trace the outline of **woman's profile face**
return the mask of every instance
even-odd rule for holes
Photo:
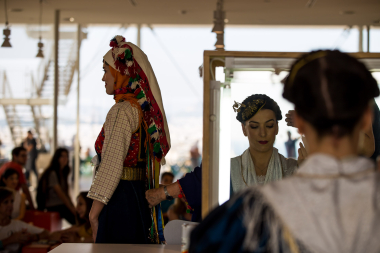
[[[13,194],[5,199],[0,203],[0,214],[2,214],[4,216],[12,216],[13,206],[14,199]]]
[[[114,83],[115,81],[113,76],[111,73],[110,69],[111,67],[104,62],[103,65],[104,74],[102,80],[103,81],[105,82],[106,93],[109,95],[113,95],[114,93]]]
[[[62,152],[59,159],[60,168],[62,169],[66,166],[68,165],[68,153],[66,152]]]
[[[3,181],[6,186],[7,187],[11,189],[16,189],[16,188],[18,185],[19,181],[18,174],[16,173],[14,174],[13,174],[7,178],[5,179],[4,177]]]
[[[258,112],[251,118],[245,122],[245,125],[242,125],[243,134],[248,137],[250,148],[258,152],[266,152],[272,149],[276,136],[278,133],[278,124],[276,120],[275,113],[271,110],[267,109],[263,109]]]
[[[78,214],[81,219],[85,219],[86,212],[87,206],[86,208],[86,203],[82,196],[79,196],[77,199],[77,203],[76,210]]]

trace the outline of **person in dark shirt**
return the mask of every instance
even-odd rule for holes
[[[150,206],[150,207],[155,206],[165,200],[175,198],[183,198],[187,204],[187,212],[192,212],[192,221],[197,222],[201,221],[201,217],[202,187],[202,164],[200,167],[196,167],[193,172],[187,173],[184,178],[178,180],[174,183],[169,185],[163,185],[159,188],[146,191],[146,198]]]
[[[289,131],[287,132],[288,136],[288,141],[285,142],[286,149],[287,153],[287,157],[290,158],[296,158],[296,142],[297,142],[299,138],[293,139],[292,140],[291,132]]]
[[[36,146],[36,141],[31,131],[28,131],[26,140],[24,142],[24,147],[27,151],[28,155],[28,157],[26,165],[26,171],[25,175],[27,180],[29,181],[30,179],[30,173],[32,170],[36,176],[38,182],[38,174],[36,166],[36,161],[38,154],[38,152]]]

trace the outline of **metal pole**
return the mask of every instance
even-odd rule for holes
[[[59,84],[59,66],[58,62],[59,52],[58,54],[59,46],[59,26],[60,14],[60,10],[55,10],[54,34],[54,89],[53,110],[53,137],[51,149],[51,154],[55,154],[54,153],[57,148],[57,142],[58,136],[57,129],[58,107]]]
[[[137,27],[137,45],[140,49],[141,47],[141,24],[138,24]]]
[[[81,35],[81,26],[82,25],[78,24],[77,31],[77,108],[76,127],[76,131],[75,146],[74,150],[75,154],[74,160],[75,158],[74,171],[74,196],[78,196],[79,192],[79,188],[80,166],[80,150],[79,133],[79,129],[80,119],[79,115],[80,103],[80,57]]]
[[[210,148],[210,157],[213,159],[210,159],[210,170],[209,193],[209,206],[211,210],[219,205],[219,177],[220,155],[220,120],[221,116],[220,112],[221,102],[221,85],[219,81],[212,80],[210,83],[210,114],[209,118],[210,122],[210,130],[209,134]]]
[[[359,26],[359,45],[358,52],[363,52],[363,27],[361,26]]]
[[[368,24],[367,29],[367,52],[370,52],[370,27]]]

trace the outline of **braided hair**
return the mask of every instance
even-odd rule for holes
[[[300,116],[312,125],[320,136],[327,134],[333,134],[338,137],[350,134],[373,98],[379,95],[379,89],[376,81],[367,69],[364,64],[359,61],[355,58],[339,51],[321,50],[305,54],[292,65],[289,75],[285,81],[283,96],[286,99],[295,104],[295,109]]]
[[[243,106],[247,106],[254,101],[260,100],[264,101],[265,104],[261,107],[261,106],[256,110],[251,111],[251,113],[247,116],[249,117],[243,117],[243,114],[244,110],[240,110],[237,115],[236,118],[238,121],[244,124],[246,120],[251,118],[252,117],[261,109],[268,109],[273,111],[275,115],[276,119],[276,121],[282,120],[282,116],[281,111],[277,103],[271,98],[264,94],[253,94],[245,99],[241,104]]]

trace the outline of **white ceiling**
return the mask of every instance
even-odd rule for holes
[[[68,18],[75,17],[75,23],[88,24],[192,24],[213,24],[213,12],[216,7],[216,0],[43,0],[43,23],[54,23],[54,10],[61,9],[61,23],[69,23]],[[376,25],[380,25],[380,0],[316,0],[314,5],[310,8],[306,7],[308,2],[313,0],[225,0],[224,7],[229,24],[246,25]],[[21,23],[37,24],[39,19],[39,0],[7,0],[9,20],[10,24]],[[4,11],[4,0],[0,0],[0,19],[1,23],[5,22]],[[135,7],[131,2],[135,2]]]

